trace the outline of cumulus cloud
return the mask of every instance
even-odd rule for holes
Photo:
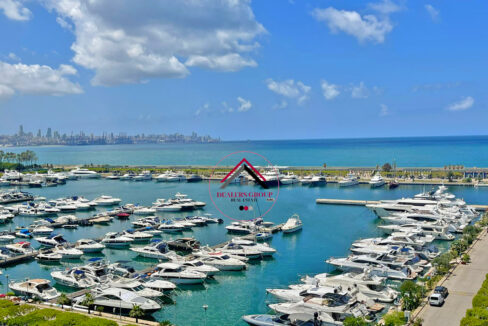
[[[210,106],[209,103],[205,103],[202,107],[198,108],[195,112],[195,115],[198,116],[209,111]]]
[[[12,64],[0,61],[0,96],[6,97],[14,95],[17,92],[24,94],[47,95],[81,94],[83,91],[80,85],[69,80],[66,76],[75,75],[77,71],[74,67],[67,65],[60,65],[57,70],[45,65],[28,65],[20,63]]]
[[[3,12],[6,17],[12,20],[22,21],[26,21],[30,19],[32,15],[31,11],[27,8],[23,6],[22,2],[18,0],[0,0],[0,8]]]
[[[92,83],[96,85],[111,85],[143,82],[151,78],[165,78],[184,77],[189,74],[188,68],[196,66],[219,71],[233,71],[258,65],[249,55],[259,47],[256,38],[267,31],[256,20],[250,4],[250,0],[178,0],[140,1],[124,0],[117,1],[109,0],[45,0],[48,8],[56,12],[63,21],[72,25],[75,40],[71,47],[75,54],[73,61],[81,66],[96,71]],[[61,25],[65,25],[62,21],[58,20]]]
[[[316,20],[323,22],[327,24],[332,33],[336,33],[343,32],[355,37],[360,42],[365,42],[369,41],[377,43],[383,43],[387,34],[392,31],[393,27],[392,24],[387,16],[380,18],[370,14],[361,16],[357,11],[338,10],[332,7],[329,7],[325,9],[315,8],[312,13]]]
[[[286,108],[288,106],[288,102],[285,100],[281,100],[281,101],[273,106],[273,110],[274,109],[278,110]]]
[[[465,98],[453,103],[449,105],[446,109],[450,111],[461,111],[466,110],[472,107],[473,106],[475,101],[473,97],[469,96],[465,97]]]
[[[252,105],[251,101],[243,99],[242,97],[238,97],[237,99],[239,103],[239,106],[237,110],[239,112],[245,112],[251,109]]]
[[[280,82],[272,80],[271,78],[266,80],[266,82],[268,89],[282,96],[289,98],[296,99],[298,104],[302,104],[308,100],[311,87],[304,84],[303,82],[299,81],[296,82],[292,79],[285,80]]]
[[[387,105],[383,104],[381,104],[380,107],[380,111],[379,116],[381,116],[381,117],[389,115],[389,109]]]
[[[351,96],[354,98],[365,98],[369,97],[370,93],[370,91],[362,81],[357,85],[352,87],[351,90]]]
[[[13,61],[20,61],[20,59],[16,54],[11,52],[11,53],[8,54],[8,58]]]
[[[440,12],[438,10],[430,4],[426,4],[425,7],[426,10],[430,16],[431,16],[432,20],[437,21]]]
[[[383,1],[376,3],[370,3],[368,6],[372,9],[376,11],[385,15],[389,15],[389,14],[401,11],[404,9],[404,6],[402,5],[389,0],[383,0]]]
[[[338,96],[340,93],[338,85],[333,84],[328,82],[324,80],[322,81],[321,82],[321,86],[323,94],[323,95],[327,100],[331,100]]]

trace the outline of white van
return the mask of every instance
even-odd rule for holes
[[[433,293],[429,298],[429,304],[432,306],[441,306],[444,302],[444,297],[439,293]]]

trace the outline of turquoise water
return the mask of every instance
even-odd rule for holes
[[[205,318],[207,325],[244,325],[240,320],[241,315],[255,313],[267,313],[266,303],[272,299],[264,293],[266,288],[281,287],[297,282],[302,275],[332,271],[323,261],[329,257],[347,255],[351,243],[356,239],[381,235],[376,226],[378,220],[370,211],[363,207],[316,205],[314,200],[319,197],[326,198],[361,199],[371,200],[380,199],[390,199],[413,195],[423,190],[422,186],[402,186],[394,190],[380,189],[371,189],[366,185],[349,188],[340,188],[336,185],[331,184],[320,188],[312,188],[297,186],[281,187],[279,199],[274,209],[265,218],[278,224],[284,221],[292,214],[298,212],[305,226],[301,232],[289,235],[276,234],[270,244],[279,251],[274,258],[251,264],[247,271],[234,273],[228,272],[217,276],[202,287],[187,287],[172,295],[175,304],[165,306],[162,311],[153,315],[156,320],[168,319],[177,325],[205,325]],[[203,211],[213,213],[220,218],[216,210],[210,203],[207,183],[186,184],[145,182],[110,181],[109,180],[90,180],[70,181],[66,185],[52,188],[35,189],[31,191],[51,199],[69,195],[81,195],[91,199],[102,194],[106,194],[122,198],[124,203],[137,203],[148,205],[157,198],[167,198],[179,191],[187,194],[194,199],[206,201],[208,205]],[[12,279],[22,279],[26,277],[41,277],[50,278],[49,272],[54,268],[65,268],[69,265],[40,265],[35,261],[7,268],[0,277],[2,292],[6,291],[5,273]],[[58,229],[70,242],[85,237],[94,238],[103,236],[106,232],[126,229],[130,227],[130,222],[116,220],[109,226],[80,227],[76,230]],[[204,244],[216,244],[229,239],[224,226],[230,222],[226,218],[224,224],[198,228],[191,232],[184,232],[184,236],[194,236]],[[450,191],[472,204],[486,204],[488,189],[478,189],[471,187],[452,187]],[[147,259],[136,258],[132,252],[127,250],[105,249],[102,256],[112,261],[123,259],[132,260],[137,269],[153,265],[155,261]],[[2,227],[2,229],[31,223],[32,218],[15,218],[13,223]],[[206,314],[202,305],[209,305]],[[70,264],[82,264],[81,260]],[[175,237],[164,235],[164,239]],[[82,216],[87,214],[76,214]]]
[[[305,140],[225,142],[212,144],[160,144],[48,147],[29,147],[37,153],[40,163],[69,164],[67,165],[86,164],[139,165],[214,165],[223,157],[232,152],[244,150],[253,151],[265,156],[274,164],[297,166],[321,166],[325,163],[329,166],[374,166],[395,161],[399,167],[442,167],[446,165],[462,165],[470,167],[488,167],[488,136],[471,136],[467,137],[443,137],[397,138],[350,139]],[[8,148],[4,150],[19,152],[28,148]]]

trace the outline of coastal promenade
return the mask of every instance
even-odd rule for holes
[[[465,265],[459,264],[447,277],[440,285],[447,287],[449,291],[449,295],[442,307],[435,307],[425,304],[418,313],[417,318],[422,318],[424,326],[436,326],[459,325],[462,318],[465,316],[466,310],[472,308],[472,300],[474,296],[480,288],[488,272],[488,256],[486,253],[488,249],[488,236],[486,232],[483,232],[473,246],[468,252],[471,258],[471,263]]]

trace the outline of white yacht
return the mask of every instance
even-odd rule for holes
[[[32,234],[35,235],[50,235],[53,231],[54,233],[54,229],[46,226],[40,226],[36,227],[32,230]]]
[[[163,222],[158,226],[158,230],[160,230],[167,233],[173,233],[180,232],[187,229],[188,228],[184,225],[180,223],[172,221],[165,221],[167,222]]]
[[[194,271],[203,273],[207,275],[208,276],[213,276],[219,272],[220,272],[220,270],[214,266],[206,264],[207,263],[202,262],[202,260],[197,258],[198,259],[187,260],[182,257],[175,254],[174,254],[170,256],[172,264],[173,263],[175,263],[180,265],[189,271]]]
[[[276,249],[272,248],[266,243],[257,243],[253,241],[237,238],[232,238],[231,242],[242,246],[246,248],[254,249],[260,252],[263,257],[270,257],[274,255],[276,253]]]
[[[60,270],[54,271],[50,273],[55,282],[62,285],[78,289],[82,289],[92,287],[98,284],[95,279],[86,274],[86,272],[77,268],[74,268],[66,270]]]
[[[298,215],[299,214],[295,214],[291,216],[283,226],[282,228],[281,228],[284,233],[292,233],[298,231],[302,229],[303,224],[301,220]]]
[[[145,170],[140,173],[140,174],[133,177],[133,180],[136,181],[148,181],[152,180],[152,173],[150,171],[146,170]]]
[[[159,241],[147,246],[143,247],[138,247],[130,248],[131,251],[135,252],[140,256],[148,258],[159,259],[164,260],[168,260],[168,253],[170,252],[166,243],[166,242]]]
[[[172,291],[172,290],[176,289],[176,285],[173,283],[168,281],[162,280],[147,280],[149,281],[143,283],[146,288],[149,288],[163,293]]]
[[[134,240],[135,239],[125,236],[124,236],[116,232],[108,232],[104,238],[101,242],[103,244],[107,247],[110,248],[126,248],[130,246],[130,245]]]
[[[371,179],[369,183],[370,187],[373,188],[382,187],[384,184],[385,186],[385,181],[381,175],[382,174],[376,173]]]
[[[94,305],[104,307],[111,312],[121,309],[125,313],[129,312],[136,305],[146,314],[150,314],[161,309],[161,305],[156,302],[156,301],[143,297],[132,291],[120,288],[95,288],[94,290],[95,294],[93,295],[94,299]]]
[[[43,246],[48,247],[55,247],[58,245],[62,245],[67,243],[67,242],[63,237],[61,234],[52,234],[47,237],[38,237],[34,239]]]
[[[310,181],[310,186],[312,187],[317,186],[321,186],[326,184],[327,182],[327,180],[325,176],[319,175],[314,175]]]
[[[18,295],[24,296],[33,297],[46,301],[55,299],[59,297],[60,293],[50,285],[50,281],[45,279],[32,279],[24,281],[16,282],[12,281],[9,285],[9,287],[12,291]]]
[[[287,185],[299,183],[300,181],[296,175],[292,173],[289,173],[285,175],[280,179],[281,184],[283,185]]]
[[[355,174],[351,173],[349,173],[343,178],[339,181],[339,185],[340,187],[344,187],[353,186],[359,184],[359,179]]]
[[[122,232],[122,236],[133,239],[134,243],[141,243],[150,241],[153,236],[153,234],[142,231],[138,231],[131,229]]]
[[[83,255],[83,251],[73,248],[68,248],[64,246],[60,245],[57,245],[53,250],[54,254],[55,253],[61,254],[63,259],[79,259]]]
[[[143,216],[148,216],[153,215],[156,213],[156,209],[147,207],[139,207],[135,209],[134,209],[133,213],[134,215]]]
[[[78,178],[99,178],[100,176],[100,174],[94,171],[89,170],[85,168],[77,168],[70,171],[70,174],[77,177]]]
[[[222,252],[227,253],[232,255],[245,257],[249,259],[257,259],[262,258],[262,256],[261,251],[257,250],[257,249],[245,247],[241,245],[234,243],[231,242],[226,245],[220,249]]]
[[[409,223],[411,224],[395,225],[396,224],[388,225],[380,225],[377,227],[387,234],[391,234],[394,232],[402,232],[418,234],[423,236],[428,235],[432,236],[438,240],[453,240],[456,238],[448,230],[448,225],[441,225],[430,223]]]
[[[220,270],[225,271],[240,271],[246,269],[246,263],[239,259],[231,257],[231,255],[221,252],[206,253],[204,252],[198,252],[194,255],[201,257],[202,262],[208,265],[214,266]]]
[[[119,204],[121,201],[121,199],[119,198],[115,198],[111,196],[105,195],[103,195],[93,200],[94,203],[98,206],[111,206]]]
[[[300,178],[300,181],[303,186],[304,185],[308,185],[310,184],[313,177],[312,175],[307,175]]]
[[[15,253],[24,254],[34,253],[35,251],[31,246],[30,242],[22,241],[20,242],[19,242],[11,244],[7,244],[5,247],[11,251]]]
[[[227,231],[228,233],[243,234],[249,234],[255,231],[256,228],[254,224],[247,222],[232,222],[230,225],[226,226]]]
[[[104,245],[95,241],[91,239],[79,239],[81,240],[77,240],[75,244],[75,248],[80,250],[84,253],[90,253],[101,252],[105,247]]]
[[[147,298],[158,298],[164,295],[162,292],[152,289],[148,287],[143,283],[135,279],[121,277],[116,276],[104,283],[104,286],[111,287],[109,288],[124,289],[133,292],[140,296]]]
[[[171,263],[164,263],[157,266],[159,270],[155,273],[151,275],[152,278],[159,279],[164,279],[176,284],[199,284],[203,283],[207,276],[206,274],[200,272],[192,271],[187,270],[179,264]]]
[[[345,296],[349,293],[343,290],[341,286],[335,285],[322,285],[318,286],[302,286],[298,288],[280,289],[266,289],[266,292],[272,295],[282,301],[295,302],[299,302],[307,298],[327,298],[327,295],[335,294],[341,296]]]
[[[39,261],[40,262],[46,263],[51,262],[59,262],[64,257],[59,253],[51,251],[53,250],[49,250],[47,251],[43,251],[38,253],[35,259]]]

